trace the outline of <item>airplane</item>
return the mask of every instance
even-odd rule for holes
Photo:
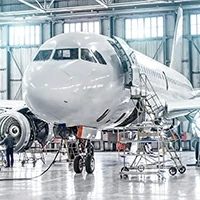
[[[94,138],[98,130],[106,130],[121,127],[127,127],[132,128],[136,123],[140,123],[145,120],[144,116],[140,112],[140,108],[142,104],[141,97],[146,96],[148,98],[148,104],[154,114],[153,120],[159,124],[172,126],[178,124],[178,122],[188,117],[193,111],[197,111],[200,107],[199,100],[200,91],[193,88],[190,82],[187,78],[177,71],[179,66],[180,69],[181,57],[177,56],[180,52],[183,11],[179,7],[172,53],[172,58],[170,67],[166,66],[151,58],[129,47],[123,39],[116,37],[111,38],[103,35],[91,33],[77,32],[60,34],[46,41],[38,50],[32,62],[27,68],[23,77],[24,95],[24,101],[0,101],[0,108],[4,110],[0,113],[0,126],[1,140],[5,137],[3,132],[8,131],[15,139],[16,143],[15,152],[21,152],[31,147],[33,141],[37,140],[43,145],[55,135],[59,135],[65,139],[72,135],[79,139],[86,148],[84,156],[78,154],[74,160],[74,169],[76,173],[80,173],[85,165],[87,173],[93,173],[95,166],[95,162],[93,154],[93,150],[90,139]]]

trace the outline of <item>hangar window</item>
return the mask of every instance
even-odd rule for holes
[[[31,26],[25,25],[27,26],[10,26],[9,29],[9,44],[12,45],[39,45],[40,43],[40,26],[38,25]]]
[[[80,32],[81,30],[81,23],[65,23],[64,26],[64,31],[65,33],[70,32]]]
[[[40,50],[37,54],[35,58],[34,57],[34,61],[41,61],[48,60],[50,57],[52,53],[52,50]]]
[[[72,49],[57,49],[54,54],[53,59],[58,60],[64,60],[68,59],[69,60],[74,59],[78,59],[78,48],[74,48]]]
[[[191,35],[200,35],[200,14],[192,14],[190,17],[190,23]]]
[[[96,62],[96,61],[91,52],[87,49],[81,49],[81,59],[91,62]]]
[[[125,22],[125,35],[126,39],[138,39],[147,38],[162,37],[163,35],[163,28],[164,30],[163,23],[163,17],[161,16],[157,17],[152,17],[142,18],[126,19]]]
[[[91,22],[86,22],[70,23],[65,23],[64,26],[64,31],[65,33],[72,32],[81,32],[79,31],[87,32],[100,33],[100,25],[99,21],[89,21]]]

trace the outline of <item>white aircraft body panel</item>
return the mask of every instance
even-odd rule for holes
[[[70,34],[63,34],[51,39],[44,44],[39,51],[42,49],[51,48],[54,52],[55,49],[72,48],[76,48],[97,49],[102,55],[107,63],[106,65],[101,65],[97,62],[91,62],[80,59],[72,60],[53,60],[52,57],[47,61],[33,61],[27,70],[24,76],[24,84],[26,89],[25,100],[29,108],[39,117],[47,121],[59,123],[65,122],[70,126],[77,124],[96,127],[104,123],[111,118],[115,121],[120,116],[114,116],[115,113],[120,111],[120,115],[124,112],[129,113],[134,108],[127,105],[132,103],[130,100],[130,92],[124,89],[123,82],[123,75],[120,71],[120,68],[115,61],[116,57],[114,50],[107,40],[107,37],[94,34],[80,33]],[[99,123],[97,120],[107,109],[109,109],[107,117]]]
[[[111,43],[116,43],[113,39],[97,34],[76,32],[78,33],[68,33],[59,35],[52,38],[42,45],[37,54],[41,51],[53,50],[48,60],[34,60],[25,72],[24,79],[24,84],[26,89],[25,98],[27,105],[35,115],[46,121],[54,123],[66,123],[67,126],[77,126],[81,125],[91,127],[100,128],[117,126],[127,119],[134,111],[137,100],[130,100],[130,90],[124,87],[124,73],[120,64],[120,60]],[[150,81],[163,104],[165,105],[169,102],[183,100],[187,100],[193,97],[193,89],[189,81],[183,75],[144,55],[128,47],[125,42],[120,39],[128,55],[133,51],[136,62],[132,63],[133,75],[133,89],[139,85],[139,73],[145,73]],[[54,58],[56,50],[63,49],[75,49],[78,51],[78,57],[75,59],[63,59],[57,60]],[[84,60],[81,56],[82,49],[87,49],[93,57],[93,62],[88,60]],[[101,54],[106,63],[102,65],[94,54],[95,49]]]

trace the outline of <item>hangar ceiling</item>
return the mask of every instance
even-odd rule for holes
[[[16,17],[20,17],[27,20],[32,21],[56,20],[69,18],[74,17],[87,16],[98,16],[122,14],[133,13],[138,13],[160,11],[167,11],[176,9],[180,4],[183,8],[192,9],[196,9],[200,8],[199,0],[75,0],[77,1],[69,0],[13,0],[9,1],[5,0],[0,0],[0,23],[5,22],[12,22]]]

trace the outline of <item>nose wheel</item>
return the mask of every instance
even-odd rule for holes
[[[85,166],[86,172],[90,174],[91,172],[92,174],[95,168],[95,160],[93,156],[89,154],[86,156],[85,162]]]
[[[75,158],[73,163],[74,167],[74,171],[77,173],[81,173],[83,169],[84,164],[82,163],[84,163],[83,159],[81,155],[77,155]]]
[[[85,167],[86,172],[89,174],[93,173],[93,172],[95,169],[95,160],[93,156],[89,154],[83,156],[81,155],[77,155],[74,160],[73,164],[74,168],[74,171],[77,173],[81,173],[84,167]]]

